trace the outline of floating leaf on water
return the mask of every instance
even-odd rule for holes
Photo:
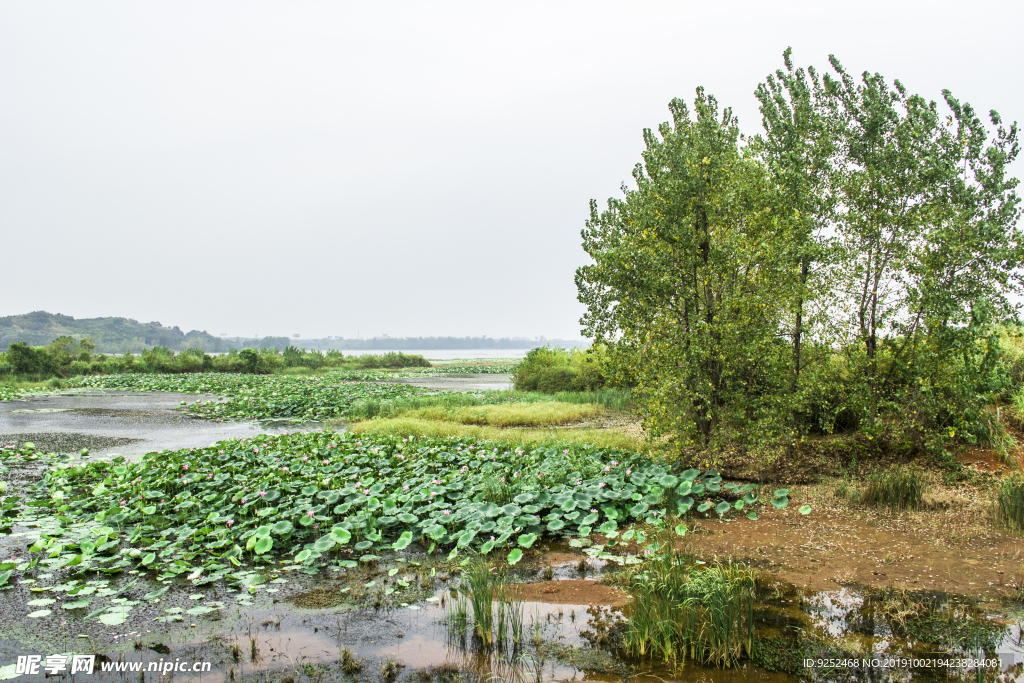
[[[508,556],[507,561],[509,565],[514,565],[522,559],[523,555],[523,550],[516,548],[510,552]]]
[[[27,602],[26,604],[33,607],[50,605],[57,601],[53,599],[36,599]]]
[[[393,544],[394,550],[400,551],[406,549],[412,541],[412,532],[406,531],[401,534],[400,538]]]
[[[29,618],[40,618],[48,616],[53,612],[47,608],[43,610],[33,611],[26,616]]]
[[[124,610],[119,610],[112,612],[105,612],[99,616],[99,621],[104,624],[110,626],[114,626],[124,624],[126,617]]]
[[[524,548],[530,548],[535,543],[538,538],[537,534],[530,533],[519,535],[517,541],[518,545]]]
[[[208,606],[203,605],[199,605],[191,608],[185,611],[186,614],[193,615],[201,615],[209,613],[215,611],[215,608]]]
[[[812,510],[811,506],[809,505],[805,505],[800,508],[799,509],[800,514],[805,515],[809,514]]]

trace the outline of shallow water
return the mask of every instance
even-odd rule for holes
[[[537,582],[531,595],[544,596],[524,605],[526,633],[540,638],[540,649],[529,643],[512,653],[483,654],[474,650],[471,641],[450,640],[441,599],[448,600],[458,580],[439,573],[427,591],[404,598],[397,581],[413,573],[425,576],[432,559],[413,552],[401,559],[423,563],[421,569],[389,560],[378,566],[309,575],[277,569],[249,594],[218,585],[195,586],[182,579],[156,603],[140,599],[158,585],[137,572],[114,576],[91,607],[63,611],[60,607],[77,599],[66,595],[67,573],[40,569],[0,590],[0,675],[20,655],[80,651],[147,664],[201,658],[212,663],[211,674],[99,673],[78,680],[207,681],[280,681],[291,675],[296,683],[344,680],[337,663],[344,647],[366,662],[355,680],[378,680],[379,664],[389,658],[404,664],[396,680],[410,680],[418,669],[446,665],[502,680],[619,681],[628,673],[635,681],[822,681],[947,680],[949,670],[925,666],[890,666],[884,662],[833,669],[804,669],[802,659],[882,659],[896,655],[923,659],[936,654],[977,654],[1000,661],[996,669],[1019,672],[1024,660],[1020,622],[1003,606],[940,593],[892,594],[850,586],[831,591],[805,591],[769,578],[763,581],[755,611],[760,666],[746,660],[734,670],[707,669],[691,661],[676,672],[657,662],[617,662],[589,648],[582,634],[595,618],[587,612],[590,591],[575,603],[568,599],[581,589],[560,590],[559,582],[582,581],[577,565],[581,556],[568,547],[550,543],[522,562],[520,579]],[[81,444],[94,450],[90,457],[134,456],[151,450],[204,446],[216,440],[247,437],[271,429],[246,423],[217,423],[194,418],[177,409],[181,402],[198,400],[195,396],[163,393],[81,392],[0,404],[0,441],[28,436],[44,451],[47,440],[62,448]],[[93,607],[117,598],[135,602],[122,625],[108,626],[84,618]],[[340,605],[318,609],[297,608],[293,600],[314,588],[343,589]],[[3,537],[0,550],[21,557],[33,534],[19,529],[20,535]],[[52,598],[50,616],[28,620],[29,601]],[[591,559],[585,579],[600,578],[610,567]],[[219,606],[206,615],[188,616],[184,610],[208,603]],[[553,564],[553,581],[539,581],[544,565]],[[183,617],[182,622],[165,621],[169,610]],[[401,570],[392,578],[387,570],[393,566]],[[12,680],[43,680],[24,676]]]
[[[319,428],[318,424],[263,426],[248,422],[216,422],[195,417],[179,409],[182,403],[190,404],[205,397],[171,392],[132,392],[112,390],[64,391],[54,395],[32,396],[24,400],[0,402],[0,445],[32,441],[40,452],[75,452],[87,447],[92,457],[111,457],[115,454],[131,457],[158,450],[204,447],[214,442],[234,438],[248,438],[258,434],[282,431],[305,431]]]

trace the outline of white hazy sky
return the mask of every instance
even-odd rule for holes
[[[879,71],[931,99],[946,87],[984,112],[995,107],[1007,120],[1024,119],[1023,2],[786,2],[364,2],[123,2],[0,1],[0,316],[43,309],[80,317],[121,316],[235,335],[462,335],[577,337],[582,306],[576,301],[574,270],[586,260],[579,241],[590,199],[616,195],[642,151],[641,130],[668,119],[667,102],[677,96],[690,100],[699,84],[736,110],[745,133],[761,130],[753,91],[792,45],[797,63],[827,68],[827,55],[834,52],[851,72]]]

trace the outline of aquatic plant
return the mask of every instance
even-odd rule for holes
[[[927,489],[921,473],[916,467],[908,467],[894,466],[886,470],[876,470],[869,474],[867,480],[867,488],[861,499],[865,504],[888,508],[893,511],[920,508],[923,503],[923,493]]]
[[[753,570],[733,563],[707,567],[677,549],[669,531],[665,529],[651,547],[649,558],[627,584],[626,589],[632,598],[627,627],[623,636],[623,647],[630,656],[658,659],[679,667],[687,657],[702,663],[720,667],[734,666],[744,654],[750,655],[753,649],[754,626],[753,611],[756,584]]]
[[[26,491],[26,507],[8,509],[9,522],[24,525],[54,516],[60,525],[48,524],[30,550],[48,557],[37,561],[51,567],[115,573],[139,565],[164,579],[185,574],[198,583],[233,575],[240,582],[245,567],[284,559],[311,570],[326,564],[351,567],[379,559],[375,552],[406,549],[415,541],[432,553],[443,547],[451,560],[459,554],[509,549],[507,560],[512,565],[543,536],[569,536],[576,542],[596,532],[614,538],[621,524],[658,523],[667,510],[684,514],[704,498],[697,508],[724,514],[755,502],[747,487],[723,484],[716,472],[686,471],[675,473],[639,454],[578,445],[558,450],[548,447],[524,451],[502,444],[451,439],[367,438],[329,431],[271,435],[217,443],[209,447],[150,453],[133,463],[122,459],[90,462],[68,456],[46,456],[38,460],[46,469],[39,482]],[[501,506],[487,499],[490,481],[512,482],[512,501]],[[2,449],[0,457],[10,466],[29,458],[22,450]],[[712,500],[726,491],[741,498],[731,502]]]
[[[1024,529],[1024,479],[1019,476],[1013,476],[1002,480],[995,490],[994,495],[994,503],[995,515],[997,522],[1012,530],[1019,530]]]

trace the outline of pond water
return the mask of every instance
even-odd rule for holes
[[[466,680],[539,681],[819,681],[947,680],[959,676],[976,680],[972,667],[952,668],[928,664],[969,656],[988,659],[984,680],[1020,675],[1024,658],[1018,607],[941,593],[889,591],[848,586],[829,591],[806,591],[762,574],[755,606],[755,653],[730,670],[706,668],[690,660],[676,670],[657,661],[623,661],[590,645],[628,614],[627,600],[613,585],[616,568],[590,559],[581,574],[579,551],[555,543],[527,556],[515,570],[521,589],[524,638],[519,646],[483,653],[471,638],[451,634],[449,612],[460,583],[459,568],[440,557],[413,552],[351,569],[326,570],[314,575],[266,564],[245,585],[205,584],[181,579],[155,601],[142,598],[160,586],[135,569],[122,574],[75,577],[89,588],[86,606],[64,608],[84,601],[66,572],[35,568],[0,590],[0,680],[44,680],[40,677],[13,677],[15,658],[30,654],[83,653],[145,666],[200,659],[211,663],[210,673],[97,673],[80,681],[313,681],[381,681],[381,667],[393,661],[396,681]],[[216,423],[190,417],[176,408],[196,396],[157,393],[83,392],[0,404],[0,443],[33,439],[42,450],[48,442],[61,451],[89,447],[97,457],[190,447],[271,430],[246,423]],[[39,530],[17,528],[0,543],[3,558],[25,558],[25,545]],[[103,624],[86,614],[109,604],[123,605],[123,624]],[[345,649],[363,664],[351,677],[342,670]],[[28,619],[43,606],[51,613]]]

